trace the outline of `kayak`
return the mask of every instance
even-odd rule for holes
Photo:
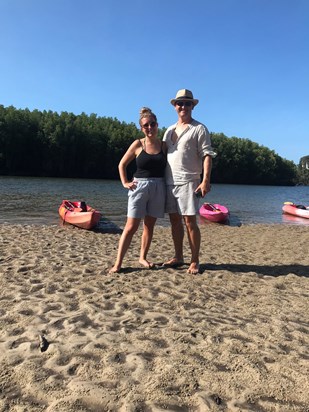
[[[101,217],[101,213],[88,205],[82,201],[75,201],[63,200],[59,208],[59,214],[63,221],[63,223],[68,223],[81,228],[89,230],[95,227],[99,222]]]
[[[285,202],[282,208],[283,212],[287,214],[293,215],[299,217],[305,218],[309,218],[309,206],[299,205],[295,204],[292,202]]]
[[[289,223],[303,225],[308,225],[309,228],[309,219],[308,219],[301,217],[285,213],[283,213],[282,216],[282,221],[285,223]]]
[[[228,208],[222,205],[218,204],[205,203],[200,207],[199,211],[200,215],[206,219],[207,219],[213,222],[222,222],[226,221],[229,215],[229,211]]]

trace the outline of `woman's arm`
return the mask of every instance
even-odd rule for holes
[[[127,170],[126,172],[127,167],[136,156],[138,148],[140,147],[140,143],[139,140],[135,140],[130,146],[122,158],[118,166],[119,173],[121,182],[124,187],[130,190],[133,190],[136,186],[133,182],[129,182],[127,176]]]

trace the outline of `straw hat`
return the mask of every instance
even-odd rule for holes
[[[188,100],[192,101],[194,107],[195,106],[198,104],[199,100],[193,98],[193,95],[191,91],[187,89],[182,89],[177,92],[175,99],[171,99],[170,101],[172,105],[176,105],[174,104],[178,101]]]

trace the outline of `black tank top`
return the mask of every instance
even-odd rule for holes
[[[140,154],[136,157],[136,161],[137,169],[133,177],[140,178],[158,178],[164,177],[165,173],[166,162],[166,156],[163,152],[161,144],[161,151],[157,154],[148,154],[143,148]]]

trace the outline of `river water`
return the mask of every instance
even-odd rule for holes
[[[103,180],[47,178],[11,177],[0,177],[0,202],[1,208],[0,223],[10,223],[48,225],[61,224],[58,212],[59,205],[63,199],[74,200],[83,200],[93,207],[101,211],[102,215],[113,222],[119,227],[123,227],[126,219],[127,193],[118,180]],[[309,225],[309,219],[299,218],[282,214],[282,206],[285,201],[290,201],[299,204],[309,205],[309,186],[288,187],[212,184],[212,190],[205,198],[200,200],[201,204],[205,201],[222,204],[229,208],[230,212],[229,225],[238,226],[244,224],[256,224],[260,223]],[[169,226],[169,221],[167,216],[163,219],[159,219],[158,224],[162,226]],[[209,224],[202,217],[199,224]]]

